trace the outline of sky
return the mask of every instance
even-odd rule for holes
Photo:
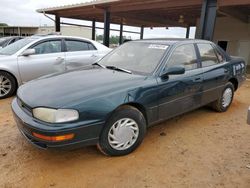
[[[37,9],[44,8],[74,4],[78,3],[89,2],[89,0],[70,0],[70,4],[68,0],[0,0],[0,23],[6,23],[12,26],[35,26],[54,25],[53,21],[47,18],[42,14],[36,12]],[[186,33],[186,28],[155,28],[151,29],[147,27],[144,32],[144,38],[177,38],[181,37],[184,38]],[[68,19],[61,19],[61,21],[79,24],[91,25],[91,22]],[[139,33],[140,28],[133,27],[129,27],[125,26],[124,30],[138,31]],[[135,39],[139,38],[139,34],[132,34],[124,33],[124,35]],[[195,28],[191,28],[190,34],[190,38],[194,38]],[[119,29],[119,26],[112,24],[110,28]],[[103,30],[97,30],[97,34],[103,34]],[[110,35],[119,35],[119,33],[113,31]],[[97,23],[97,26],[103,27],[103,23]]]

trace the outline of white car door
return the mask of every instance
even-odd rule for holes
[[[75,69],[75,68],[87,65],[92,64],[97,61],[100,57],[100,55],[98,52],[98,51],[94,45],[89,42],[81,40],[73,39],[65,39],[65,46],[66,50],[65,55],[66,57],[65,62],[67,71],[68,70]]]
[[[65,71],[65,54],[62,50],[62,40],[60,39],[49,39],[41,41],[35,44],[28,48],[35,49],[35,54],[27,56],[20,56],[18,57],[18,61],[19,69],[22,81],[24,83],[31,80],[35,79],[39,77],[57,72],[61,72]]]

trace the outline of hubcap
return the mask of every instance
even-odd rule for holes
[[[109,131],[108,137],[108,141],[110,145],[113,149],[120,150],[125,150],[131,147],[136,141],[138,137],[139,133],[139,128],[137,123],[133,120],[129,118],[125,118],[119,120],[112,125]]]
[[[2,75],[0,75],[0,97],[2,97],[6,95],[10,92],[11,88],[11,84],[10,80],[6,77]]]
[[[231,88],[228,88],[224,91],[222,101],[222,106],[225,108],[229,106],[232,100],[233,92]]]

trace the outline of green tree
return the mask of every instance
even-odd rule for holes
[[[0,23],[0,27],[3,26],[8,26],[8,24],[4,23]]]
[[[110,36],[110,44],[119,44],[119,36],[115,36],[114,35]],[[97,35],[96,38],[97,41],[103,41],[103,35]],[[126,38],[126,36],[123,36],[123,40],[127,39]]]

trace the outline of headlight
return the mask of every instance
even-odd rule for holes
[[[41,108],[36,108],[34,109],[33,110],[33,116],[36,118],[45,122],[52,123],[59,123],[73,121],[78,119],[79,118],[79,114],[78,111],[70,109],[59,109]]]

